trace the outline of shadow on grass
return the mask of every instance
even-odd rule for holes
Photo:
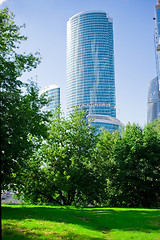
[[[51,235],[44,237],[43,233],[41,234],[37,234],[29,232],[26,233],[24,229],[24,234],[21,230],[13,229],[7,229],[2,232],[2,240],[27,240],[31,239],[35,240],[44,239],[48,240],[48,238],[49,236],[49,239],[59,239],[76,240],[103,240],[104,238],[95,237],[91,237],[82,235],[79,235],[69,232],[62,236],[63,235],[57,234],[51,234]]]
[[[62,207],[63,208],[49,207],[34,207],[26,206],[28,207],[10,206],[4,207],[2,209],[2,219],[9,220],[18,220],[33,219],[41,221],[48,221],[60,223],[79,225],[86,229],[100,232],[105,234],[109,233],[113,229],[118,229],[124,231],[136,231],[149,233],[160,229],[160,221],[159,219],[160,215],[160,211],[156,210],[139,210],[107,209],[77,209]],[[88,236],[85,238],[84,236],[78,235],[68,232],[65,238],[62,237],[61,239],[86,239],[90,240],[95,239],[99,240],[105,238],[93,238]],[[31,239],[39,239],[34,236],[34,238],[28,238]],[[16,239],[21,239],[23,238],[13,238]],[[25,236],[26,238],[22,239],[29,239]]]
[[[74,233],[69,230],[68,230],[65,232],[57,231],[55,233],[53,229],[53,231],[48,233],[47,231],[45,232],[44,233],[43,229],[37,233],[34,232],[34,228],[30,229],[31,228],[25,228],[24,226],[21,228],[16,226],[16,224],[12,223],[8,224],[6,224],[2,231],[2,238],[0,239],[7,240],[30,240],[28,239],[38,240],[42,239],[44,240],[53,239],[57,240],[61,239],[70,240],[104,240],[104,237],[96,237],[98,236],[93,237],[83,234],[84,233],[80,234]],[[19,219],[13,219],[15,220],[21,220]],[[13,220],[12,219],[8,219],[11,220]],[[45,226],[45,221],[44,224]],[[23,219],[24,221],[24,218]]]
[[[14,229],[8,228],[10,229],[5,229],[2,231],[2,235],[1,239],[6,240],[21,240],[36,239],[35,234],[33,235],[34,234],[26,233],[25,231],[23,232],[22,230],[18,229]],[[32,235],[33,237],[34,238],[29,237]],[[28,235],[30,236],[27,236]]]

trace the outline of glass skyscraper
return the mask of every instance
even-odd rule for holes
[[[116,114],[115,87],[114,60],[113,31],[113,22],[107,13],[99,11],[92,11],[88,12],[79,13],[70,18],[67,24],[67,110],[68,114],[76,105],[79,109],[83,109],[87,111],[89,120],[93,117],[97,119],[93,124],[106,127],[108,130],[113,131],[119,128],[120,121],[115,122]],[[104,116],[110,116],[110,121],[106,120]]]
[[[149,85],[148,96],[148,101],[147,118],[147,122],[149,123],[156,119],[160,118],[160,1],[158,0],[156,5],[155,8],[155,48],[156,66],[157,73],[157,77],[150,81]]]
[[[49,111],[54,110],[58,107],[60,106],[60,87],[56,85],[51,85],[49,86],[48,86],[43,89],[42,90],[40,93],[40,95],[45,94],[47,95],[45,96],[49,99],[49,103],[44,107],[43,108],[42,110],[45,111]]]
[[[147,122],[149,123],[153,121],[154,119],[158,119],[159,107],[159,86],[158,77],[154,78],[154,79],[150,81],[149,85],[148,98],[148,105]]]
[[[157,5],[155,7],[155,42],[156,58],[156,63],[157,75],[160,82],[160,1],[158,0],[157,3]]]

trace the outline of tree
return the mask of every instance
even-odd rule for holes
[[[6,190],[15,184],[14,177],[19,172],[25,161],[32,152],[34,144],[31,140],[34,137],[41,138],[41,136],[46,135],[47,129],[45,123],[47,120],[47,115],[39,111],[46,102],[45,98],[39,97],[39,90],[36,84],[32,82],[28,83],[24,83],[19,79],[25,71],[30,71],[40,63],[40,58],[37,53],[35,55],[31,54],[23,54],[17,53],[21,42],[27,40],[27,38],[19,33],[22,27],[17,26],[14,21],[14,17],[13,13],[9,12],[8,8],[0,9],[0,36],[1,34],[0,43],[0,77],[1,97],[0,101],[1,113],[1,182],[1,190]]]
[[[104,187],[103,188],[103,199],[102,203],[106,205],[110,205],[110,200],[115,197],[117,190],[115,192],[115,185],[114,187],[115,181],[115,175],[117,170],[116,167],[116,163],[114,159],[114,152],[115,146],[117,142],[120,138],[120,134],[119,131],[116,131],[112,133],[108,131],[105,129],[103,129],[99,137],[96,148],[97,148],[97,155],[96,166],[98,170],[99,174],[103,180]]]
[[[143,206],[150,207],[154,206],[159,208],[160,204],[160,119],[158,120],[157,120],[152,123],[146,125],[143,132],[143,146],[144,160],[143,175],[144,185],[145,185],[142,192],[142,202]]]
[[[158,134],[159,137],[160,135],[160,118],[158,119],[156,119],[147,126],[151,126],[153,129],[154,127],[154,129]]]
[[[132,124],[128,123],[120,135],[118,132],[110,133],[104,130],[101,134],[97,146],[99,167],[99,171],[103,174],[104,182],[106,186],[105,190],[106,192],[106,203],[112,206],[142,207],[159,207],[160,203],[160,131],[159,133],[160,125],[160,119],[152,123],[148,124],[143,128],[136,124]]]
[[[112,199],[112,203],[118,205],[122,206],[122,205],[130,207],[148,207],[159,206],[160,202],[160,161],[160,136],[152,124],[147,124],[143,130],[139,125],[133,124],[134,125],[128,124],[125,128],[122,133],[122,137],[116,143],[114,153],[114,157],[115,165],[114,172],[115,172],[114,176],[111,180],[116,189],[117,193],[116,197]]]
[[[96,171],[96,144],[99,136],[95,134],[96,130],[91,126],[89,124],[84,116],[85,113],[77,110],[72,114],[71,113],[69,119],[64,118],[59,109],[54,115],[51,121],[51,125],[48,131],[48,138],[43,143],[41,147],[34,155],[29,161],[26,167],[26,171],[22,175],[23,182],[19,187],[19,195],[23,195],[25,199],[29,200],[33,203],[41,202],[42,203],[49,203],[51,204],[56,203],[61,205],[82,204],[92,204],[100,201],[102,191],[101,186],[101,182],[98,171]]]

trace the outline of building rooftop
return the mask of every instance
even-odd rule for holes
[[[41,94],[52,89],[61,88],[57,85],[51,85],[47,86],[40,91],[40,95]]]
[[[81,15],[92,13],[102,13],[106,14],[107,17],[109,17],[109,14],[104,11],[98,10],[92,10],[90,11],[80,12],[71,17],[68,21],[72,20],[73,18]]]

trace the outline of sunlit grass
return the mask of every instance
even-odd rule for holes
[[[2,239],[6,240],[27,239],[48,239],[46,240],[55,239],[66,239],[70,240],[73,239],[86,240],[103,239],[126,240],[130,239],[141,240],[156,240],[160,239],[160,210],[156,209],[136,209],[114,208],[86,208],[64,207],[36,206],[32,205],[2,205]]]

